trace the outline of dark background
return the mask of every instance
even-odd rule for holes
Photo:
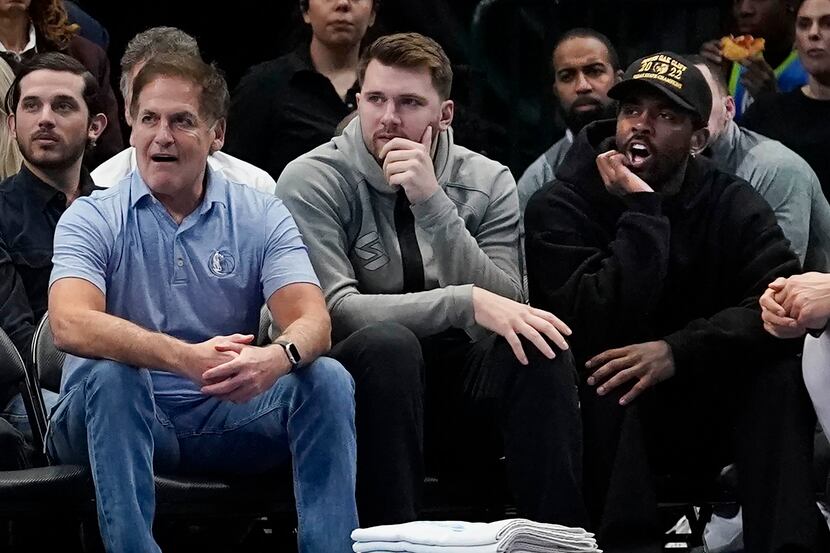
[[[455,127],[458,142],[508,164],[516,176],[564,131],[556,115],[550,91],[549,55],[552,43],[562,32],[577,26],[590,26],[607,34],[618,49],[624,65],[645,54],[666,48],[681,53],[696,52],[703,41],[723,35],[728,26],[729,0],[382,0],[377,23],[366,40],[388,32],[418,31],[440,41],[455,65],[454,99],[458,105]],[[136,33],[155,25],[176,26],[195,36],[207,60],[216,61],[225,72],[232,89],[250,65],[281,55],[308,36],[295,0],[244,0],[228,1],[166,0],[80,0],[77,4],[108,28],[111,40],[109,50],[114,84],[118,77],[118,62],[129,39]]]

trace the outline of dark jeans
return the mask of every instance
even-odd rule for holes
[[[606,552],[625,551],[630,547],[640,551],[662,551],[658,517],[655,475],[678,475],[690,483],[715,479],[721,467],[734,462],[737,467],[739,500],[743,506],[744,542],[747,553],[830,552],[827,529],[816,508],[811,466],[815,420],[802,378],[799,359],[794,357],[754,367],[721,367],[678,375],[643,394],[627,407],[620,407],[617,402],[625,390],[600,398],[592,387],[580,386],[585,438],[585,497],[593,530],[597,531],[599,544]],[[690,485],[692,496],[698,491]]]
[[[531,364],[523,366],[516,360],[507,342],[495,336],[474,343],[458,330],[421,340],[400,324],[380,323],[361,329],[336,345],[329,354],[347,368],[355,379],[356,425],[358,445],[357,499],[361,526],[406,522],[417,517],[424,472],[424,443],[429,461],[441,473],[473,472],[476,466],[505,454],[510,485],[520,517],[571,525],[585,525],[587,521],[582,500],[582,438],[575,366],[570,352],[559,352],[554,360],[545,359],[529,342],[524,345]],[[470,391],[472,382],[487,392],[474,398]]]

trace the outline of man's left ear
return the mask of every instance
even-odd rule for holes
[[[99,113],[92,116],[89,126],[88,133],[88,141],[93,144],[94,144],[104,131],[108,122],[107,117],[103,113]]]
[[[443,131],[449,128],[452,122],[454,115],[454,102],[451,100],[444,100],[441,105],[441,117],[438,123],[439,125],[439,131]]]
[[[15,116],[13,113],[8,115],[6,123],[9,130],[12,138],[17,139],[16,130],[16,123]]]
[[[614,79],[615,84],[620,82],[623,78],[624,74],[623,70],[619,69],[615,72],[615,81]]]
[[[693,157],[700,153],[706,148],[710,134],[708,128],[704,127],[693,131],[691,139],[691,145],[690,152]]]
[[[210,146],[209,155],[221,150],[224,144],[226,128],[226,119],[221,118],[214,124],[213,131],[214,135]]]

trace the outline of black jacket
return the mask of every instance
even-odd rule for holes
[[[24,165],[18,173],[0,182],[0,326],[8,335],[24,359],[29,362],[31,343],[35,328],[47,308],[49,279],[52,268],[53,240],[57,222],[66,209],[66,197],[59,191],[41,180]],[[96,189],[88,173],[82,170],[80,195],[86,196]],[[0,398],[4,397],[1,389]]]
[[[531,305],[552,311],[570,325],[574,332],[571,343],[580,363],[606,349],[661,339],[671,345],[678,372],[743,361],[750,362],[797,351],[799,340],[780,341],[763,330],[758,299],[770,282],[799,272],[800,267],[771,210],[763,198],[742,179],[722,172],[705,159],[690,159],[684,181],[678,193],[667,198],[655,193],[638,193],[619,198],[607,192],[594,162],[614,132],[614,121],[603,121],[589,126],[580,133],[553,181],[532,196],[525,215],[527,264]]]
[[[265,170],[276,180],[290,161],[328,141],[334,136],[337,125],[356,108],[355,94],[360,91],[356,82],[342,101],[330,80],[314,69],[307,43],[296,50],[279,58],[255,66],[245,75],[232,95],[227,134],[224,151]]]

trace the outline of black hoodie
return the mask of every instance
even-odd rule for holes
[[[579,363],[607,349],[662,339],[671,346],[678,372],[757,361],[798,351],[800,340],[778,341],[763,330],[758,299],[771,281],[800,272],[799,264],[767,203],[751,186],[738,177],[721,172],[707,160],[691,157],[681,189],[673,196],[663,197],[658,193],[634,193],[621,198],[608,193],[596,168],[596,156],[609,149],[615,130],[615,121],[600,121],[585,128],[576,139],[554,180],[532,196],[525,214],[527,267],[531,305],[555,312],[575,331],[570,341]]]

